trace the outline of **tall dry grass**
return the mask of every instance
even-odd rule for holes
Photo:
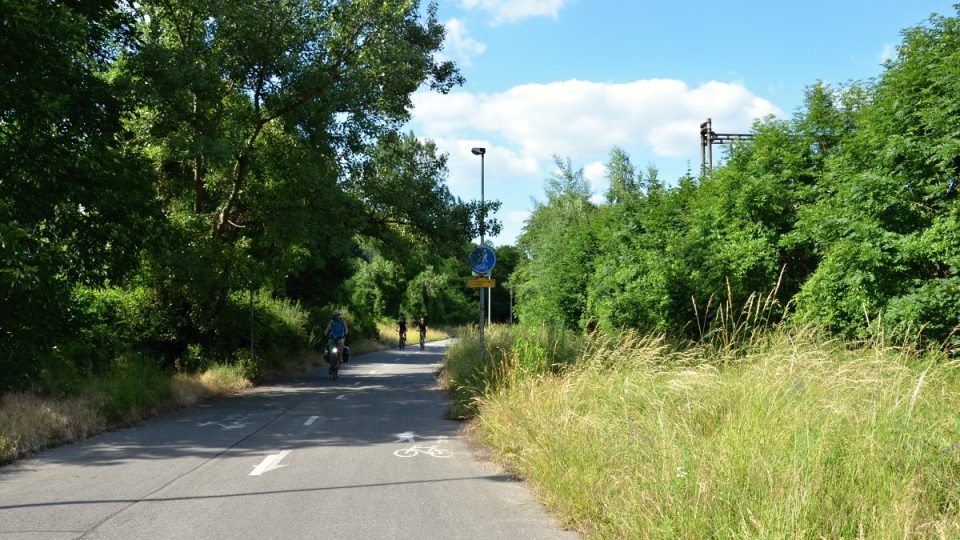
[[[560,371],[580,353],[597,336],[589,336],[581,340],[570,332],[546,327],[534,327],[497,324],[485,327],[484,340],[484,353],[481,359],[479,347],[479,328],[470,326],[458,329],[460,340],[448,348],[444,368],[441,374],[441,385],[451,393],[453,401],[447,416],[464,420],[476,414],[483,397],[495,392],[521,374],[532,376],[541,373]]]
[[[91,399],[80,397],[58,400],[45,399],[28,393],[11,393],[3,395],[0,405],[0,464],[11,461],[15,458],[55,444],[69,443],[84,439],[105,429],[106,421]]]
[[[195,404],[209,398],[236,393],[250,386],[251,382],[244,376],[243,367],[214,365],[202,373],[193,375],[178,373],[171,377],[140,364],[129,370],[121,370],[101,380],[92,380],[77,397],[58,398],[27,393],[5,393],[0,400],[0,464],[8,463],[44,448],[76,442],[119,426],[132,424],[164,411]]]
[[[225,365],[215,364],[200,374],[192,374],[176,373],[170,382],[174,398],[174,406],[183,407],[191,406],[213,397],[235,394],[253,386],[252,382],[246,378],[234,367]]]
[[[727,296],[725,300],[716,302],[713,296],[709,297],[704,307],[700,309],[695,298],[691,299],[694,311],[694,320],[698,333],[698,339],[694,346],[709,346],[713,348],[712,355],[714,361],[718,358],[731,359],[742,353],[765,343],[774,330],[781,328],[784,324],[790,308],[790,303],[784,306],[779,301],[778,294],[786,269],[785,265],[781,270],[776,284],[767,294],[751,293],[741,304],[736,302],[728,279],[727,284]]]
[[[811,329],[780,330],[754,341],[731,361],[729,350],[713,346],[676,350],[659,338],[628,334],[613,340],[596,340],[569,370],[531,375],[512,368],[509,382],[477,398],[476,434],[520,474],[535,483],[543,497],[569,524],[596,538],[960,538],[960,364],[937,357],[922,357],[906,348],[822,342]]]

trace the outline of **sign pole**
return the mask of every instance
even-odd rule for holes
[[[485,245],[485,211],[484,188],[484,158],[486,149],[482,147],[476,147],[471,149],[472,154],[481,156],[481,195],[480,220],[480,244],[471,254],[471,265],[474,275],[481,276],[468,282],[468,286],[480,288],[479,293],[479,351],[481,362],[484,356],[484,305],[485,299],[490,303],[487,308],[487,323],[489,324],[491,316],[492,307],[492,287],[495,286],[495,281],[491,279],[491,273],[496,263],[496,253],[489,247]],[[483,288],[488,288],[485,295]]]
[[[486,149],[482,147],[471,148],[472,154],[481,156],[481,197],[480,220],[480,248],[484,248],[485,224],[484,178],[485,153]],[[484,296],[482,287],[479,291],[479,349],[480,359],[482,362],[484,355]]]
[[[250,284],[249,306],[250,312],[250,359],[252,363],[255,358],[255,322],[254,299],[254,291],[251,279]]]
[[[480,232],[481,238],[480,245],[484,247],[485,219],[484,188],[484,164],[485,152],[481,154],[481,215]],[[484,356],[484,300],[483,289],[480,289],[480,323],[479,348],[480,360],[482,363]]]
[[[467,285],[472,288],[478,288],[480,295],[480,335],[481,355],[483,354],[484,304],[485,291],[489,291],[496,285],[496,281],[490,278],[491,272],[496,263],[496,254],[493,249],[487,246],[481,246],[474,249],[470,254],[471,268],[475,277],[467,281]]]

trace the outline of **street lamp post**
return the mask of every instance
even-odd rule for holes
[[[484,187],[484,160],[486,149],[483,147],[475,147],[471,149],[472,155],[479,155],[481,158],[481,198],[480,221],[480,246],[484,246],[485,220]],[[481,362],[483,360],[484,352],[484,295],[482,287],[480,290],[479,311],[479,350]]]

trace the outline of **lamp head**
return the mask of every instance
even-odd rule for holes
[[[484,155],[486,150],[484,147],[475,147],[471,149],[472,154],[477,155]]]

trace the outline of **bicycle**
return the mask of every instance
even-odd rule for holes
[[[419,343],[421,352],[425,347],[425,337],[426,333],[424,331],[420,331],[420,338]]]
[[[344,360],[346,346],[339,347],[335,338],[331,337],[328,341],[327,352],[325,356],[330,365],[328,372],[328,374],[332,375],[333,380],[337,380],[340,365]]]
[[[400,332],[399,337],[399,347],[401,350],[405,348],[406,336],[406,332]]]

